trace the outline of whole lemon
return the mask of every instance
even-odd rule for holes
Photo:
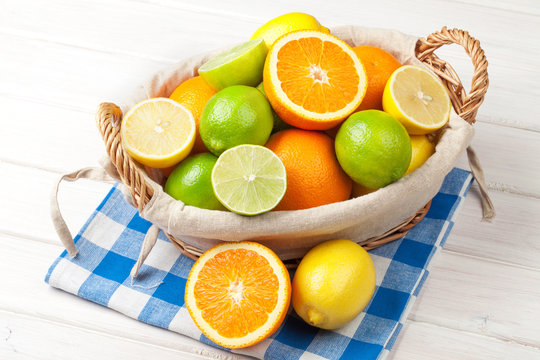
[[[431,155],[433,155],[435,151],[435,144],[429,141],[426,135],[412,135],[410,136],[412,151],[412,155],[410,164],[405,174],[406,175],[414,171],[423,165]]]
[[[256,30],[253,34],[251,39],[261,38],[269,49],[277,39],[282,36],[293,31],[302,30],[316,30],[329,33],[329,29],[321,25],[316,18],[308,14],[297,12],[284,14],[269,21]]]
[[[339,239],[325,242],[318,245],[309,251],[299,264],[292,283],[292,304],[298,315],[310,325],[325,329],[335,329],[343,326],[357,316],[366,306],[374,293],[376,277],[375,268],[370,256],[361,246],[350,240]]]

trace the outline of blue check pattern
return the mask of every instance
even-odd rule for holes
[[[184,303],[184,290],[188,274],[194,262],[181,254],[161,232],[155,246],[140,270],[137,279],[132,279],[129,274],[136,261],[146,232],[151,224],[139,216],[135,208],[128,204],[118,188],[114,186],[77,235],[75,239],[79,254],[73,259],[65,251],[54,261],[45,278],[50,285],[121,312],[146,323],[171,330],[191,337],[221,349],[202,334],[190,318]],[[333,331],[323,330],[307,325],[291,309],[285,321],[274,335],[254,346],[232,352],[267,359],[375,359],[384,357],[392,348],[412,305],[429,273],[429,263],[433,256],[446,240],[451,230],[456,212],[472,182],[472,175],[467,171],[455,168],[447,176],[439,192],[434,198],[427,216],[403,238],[370,251],[377,271],[377,283],[374,295],[364,312],[344,327]]]

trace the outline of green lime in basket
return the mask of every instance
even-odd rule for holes
[[[410,138],[404,126],[392,116],[382,111],[376,110],[364,110],[352,114],[341,126],[335,138],[335,149],[337,158],[344,171],[357,183],[367,188],[376,189],[383,187],[401,178],[408,168],[411,160],[411,143]]]
[[[199,133],[204,144],[209,151],[218,156],[226,150],[238,145],[245,144],[265,145],[272,131],[273,121],[271,106],[263,94],[255,88],[242,85],[236,85],[221,90],[212,97],[205,106],[199,122]]]
[[[256,86],[262,81],[263,73],[263,69],[267,53],[267,47],[262,39],[255,39],[239,45],[227,51],[216,56],[201,66],[198,71],[199,75],[215,90],[218,91],[232,85],[241,85]]]
[[[202,153],[190,156],[181,162],[172,172],[168,178],[165,187],[165,192],[177,200],[184,202],[184,204],[211,210],[226,210],[220,202],[219,202],[214,194],[211,179],[212,171],[217,161],[217,157],[209,153]]]
[[[243,215],[257,215],[272,210],[282,199],[286,190],[286,170],[279,157],[269,149],[262,146],[245,144],[234,147],[224,152],[218,159],[212,173],[212,184],[216,197],[225,207],[234,212]]]

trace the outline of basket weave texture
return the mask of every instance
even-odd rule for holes
[[[438,75],[448,90],[453,107],[457,114],[469,123],[473,125],[479,107],[482,103],[488,87],[487,61],[479,41],[470,36],[468,32],[458,29],[448,29],[444,26],[441,30],[418,40],[415,50],[416,57]],[[133,204],[141,211],[154,195],[154,191],[143,174],[144,169],[139,165],[127,154],[122,145],[120,135],[120,126],[122,118],[122,111],[118,106],[112,103],[102,103],[99,107],[96,116],[97,125],[105,143],[107,152],[112,163],[116,168],[122,182],[130,194]],[[448,63],[437,56],[434,51],[444,45],[455,44],[461,45],[469,56],[474,67],[470,92],[466,92],[457,73]],[[429,209],[430,202],[412,216],[397,226],[381,235],[359,242],[363,247],[369,250],[403,237],[417,224],[421,221]],[[202,254],[202,250],[190,245],[170,234],[165,233],[169,240],[190,258],[195,259]],[[297,262],[293,261],[287,264],[293,268]]]

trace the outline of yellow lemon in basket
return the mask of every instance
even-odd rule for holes
[[[175,101],[167,98],[154,98],[143,101],[131,109],[123,118],[121,126],[121,137],[124,148],[134,159],[145,165],[155,168],[167,168],[180,162],[189,154],[194,145],[196,130],[195,120],[191,112]]]
[[[369,254],[359,245],[349,240],[340,239],[328,241],[314,247],[304,256],[297,269],[292,282],[292,304],[298,315],[310,325],[325,329],[335,329],[341,327],[356,317],[365,307],[369,302],[374,292],[376,279],[375,267]]]
[[[426,69],[418,66],[407,65],[399,68],[391,75],[385,87],[383,95],[383,109],[402,123],[410,134],[415,135],[420,135],[429,133],[439,129],[445,125],[450,116],[451,104],[447,90],[438,77]]]
[[[424,164],[430,156],[434,154],[435,150],[435,144],[429,141],[426,135],[412,135],[410,136],[412,151],[412,155],[410,164],[405,174],[406,175],[414,171]]]
[[[262,38],[268,48],[270,48],[277,39],[282,36],[293,31],[302,30],[316,30],[329,33],[329,29],[321,25],[316,18],[308,14],[298,12],[288,13],[275,18],[269,21],[256,30],[250,39]]]

